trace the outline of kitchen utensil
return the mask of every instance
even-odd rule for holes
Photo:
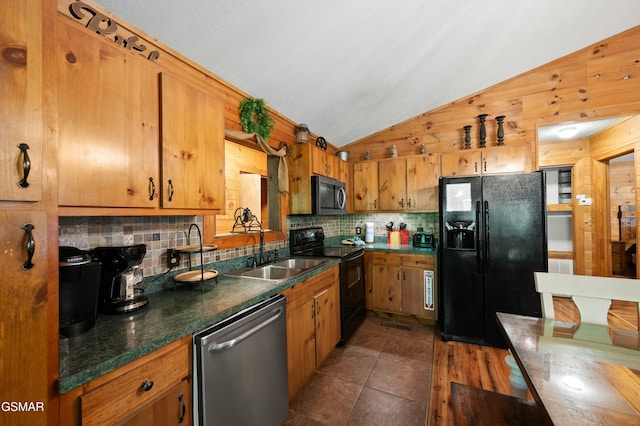
[[[405,230],[407,225],[404,223],[400,223],[399,226],[399,230]]]
[[[393,231],[393,227],[394,223],[392,222],[388,222],[390,223],[385,224],[385,228],[389,231]]]

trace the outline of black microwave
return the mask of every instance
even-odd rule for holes
[[[311,176],[312,194],[312,213],[318,215],[340,215],[346,213],[346,196],[345,183],[323,176]]]

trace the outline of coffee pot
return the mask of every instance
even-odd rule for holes
[[[98,247],[94,249],[94,256],[101,262],[100,292],[98,306],[100,312],[113,314],[130,312],[140,309],[148,304],[148,300],[141,285],[143,277],[142,270],[138,268],[146,253],[146,244],[140,244],[131,246],[109,247]]]

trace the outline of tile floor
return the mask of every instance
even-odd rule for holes
[[[337,348],[316,372],[306,387],[290,404],[289,417],[284,424],[289,426],[306,425],[426,425],[434,342],[434,327],[412,323],[409,330],[381,325],[385,319],[368,312],[367,318],[344,348]]]

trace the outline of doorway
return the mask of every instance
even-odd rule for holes
[[[628,154],[609,159],[608,176],[608,183],[609,211],[608,218],[611,240],[611,266],[609,272],[611,276],[616,276],[636,278],[636,206],[634,152]]]

